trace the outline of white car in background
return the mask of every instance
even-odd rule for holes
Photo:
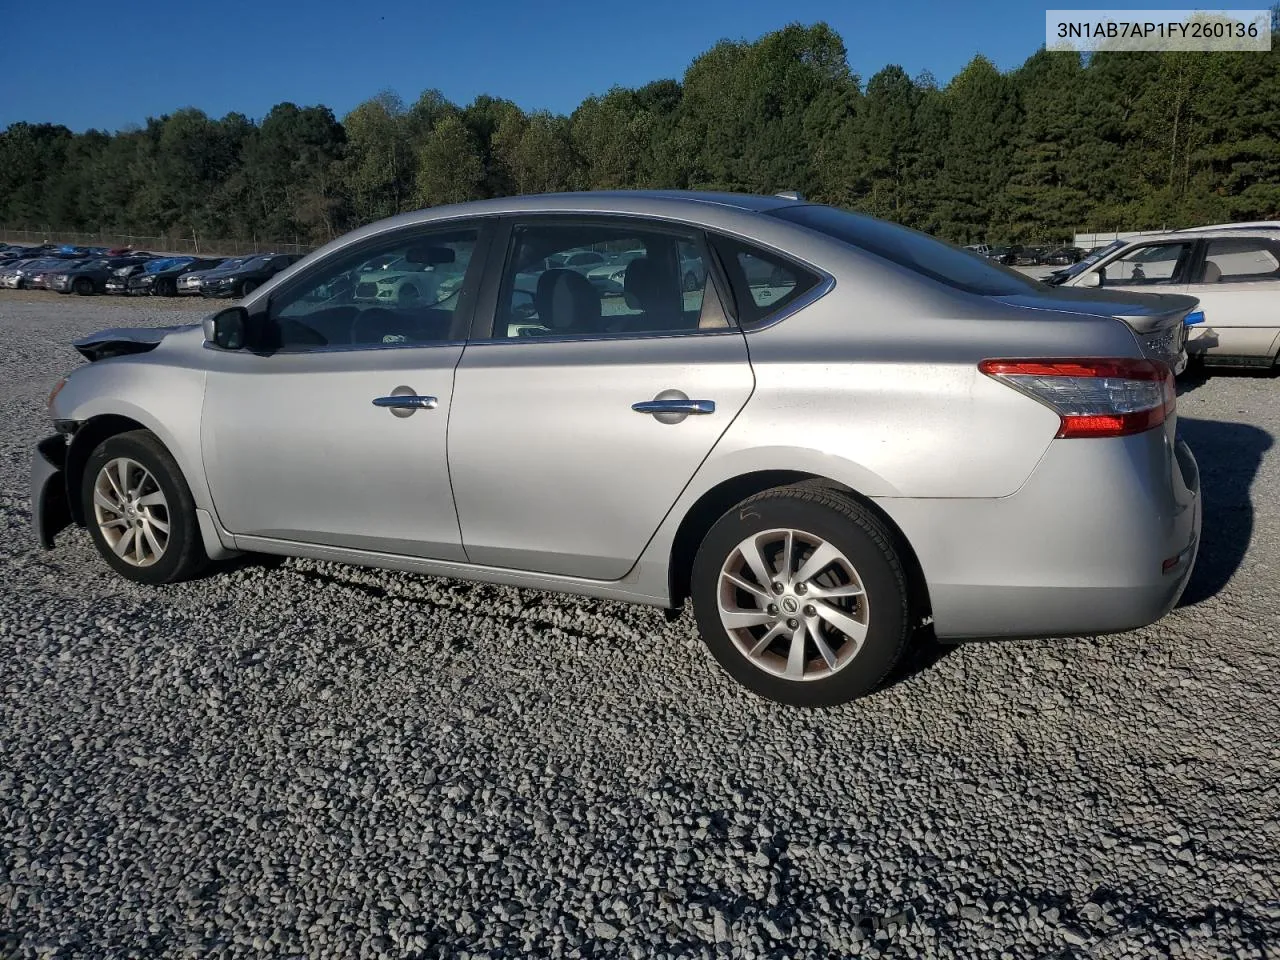
[[[1049,277],[1047,281],[1054,285],[1152,293],[1178,293],[1196,297],[1200,302],[1198,313],[1190,316],[1186,352],[1215,365],[1271,367],[1280,356],[1280,223],[1264,222],[1246,225],[1222,225],[1146,234],[1116,241],[1078,263]]]

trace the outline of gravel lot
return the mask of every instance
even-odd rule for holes
[[[54,380],[78,360],[66,341],[101,327],[195,319],[203,304],[0,294],[0,780],[0,957],[247,956],[989,957],[994,958],[1280,956],[1280,502],[1280,378],[1242,375],[1188,382],[1180,402],[1181,426],[1201,462],[1206,501],[1201,558],[1183,608],[1149,629],[1107,638],[977,644],[922,652],[891,687],[857,705],[803,713],[754,700],[723,677],[695,638],[691,615],[670,623],[656,610],[303,561],[249,561],[218,569],[201,581],[154,591],[112,577],[81,530],[65,532],[57,552],[38,552],[29,533],[28,451],[47,428],[43,401]]]

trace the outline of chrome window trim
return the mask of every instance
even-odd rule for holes
[[[321,354],[416,349],[431,349],[447,347],[463,347],[469,345],[467,340],[452,339],[447,341],[438,341],[427,343],[340,344],[333,344],[302,350],[292,350],[282,349],[269,352],[261,352],[248,349],[228,350],[206,340],[201,346],[205,349],[214,350],[221,353],[237,353],[265,357],[294,356],[310,356]]]
[[[742,328],[734,327],[703,330],[638,332],[627,334],[558,335],[523,337],[483,338],[466,341],[469,349],[491,344],[498,345],[511,344],[597,342],[620,342],[666,338],[684,338],[735,335],[742,336]]]

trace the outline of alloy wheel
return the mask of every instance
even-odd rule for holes
[[[850,560],[836,547],[817,536],[800,530],[780,528],[763,531],[741,541],[730,553],[720,571],[717,602],[721,622],[739,652],[758,669],[790,681],[820,680],[841,670],[856,658],[866,637],[869,624],[869,601],[862,581]]]
[[[108,547],[121,559],[132,566],[147,567],[156,563],[164,554],[169,542],[170,518],[168,502],[155,478],[147,468],[133,459],[121,457],[108,461],[100,470],[94,483],[93,500],[95,520]]]

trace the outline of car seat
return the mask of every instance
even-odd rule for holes
[[[577,271],[561,268],[544,271],[538,280],[534,298],[534,305],[539,322],[557,335],[593,334],[602,332],[601,321],[601,300],[593,285]]]
[[[661,265],[648,257],[639,257],[629,263],[624,274],[623,289],[625,302],[630,309],[642,311],[640,315],[626,318],[626,331],[672,331],[688,328],[689,324],[683,314],[683,295],[676,277],[672,271],[662,269]]]

